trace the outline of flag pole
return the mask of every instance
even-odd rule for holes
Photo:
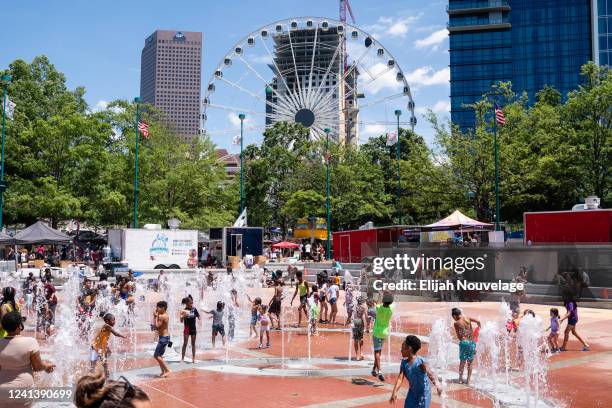
[[[139,187],[139,136],[140,132],[139,127],[139,108],[140,98],[136,97],[134,100],[136,107],[135,123],[136,133],[135,158],[134,183],[134,191],[133,214],[133,228],[138,228],[138,209]]]
[[[327,234],[326,251],[326,255],[328,259],[332,259],[331,252],[331,244],[330,240],[331,236],[331,227],[330,204],[330,163],[329,140],[329,134],[332,130],[327,127],[324,131],[326,135],[326,204]]]
[[[0,232],[3,228],[3,196],[6,189],[6,185],[4,181],[5,153],[6,116],[7,96],[8,86],[13,78],[9,75],[4,75],[2,78],[2,83],[4,84],[2,105],[3,104],[2,124],[1,145],[2,143],[1,150],[0,177]]]
[[[494,150],[495,172],[495,227],[496,231],[500,231],[500,208],[499,185],[499,156],[498,152],[497,129],[497,106],[495,103],[493,112],[494,114],[493,130],[494,142]]]

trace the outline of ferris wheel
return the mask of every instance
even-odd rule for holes
[[[414,103],[408,82],[399,64],[389,51],[371,35],[356,27],[333,19],[308,17],[278,21],[262,27],[243,38],[230,49],[216,67],[207,84],[202,104],[202,118],[203,132],[216,142],[233,139],[242,124],[245,134],[261,132],[279,122],[300,123],[309,129],[311,139],[320,139],[328,135],[341,143],[356,143],[376,133],[382,134],[389,130],[395,130],[397,124],[415,129]],[[402,123],[394,112],[399,109],[406,109]]]

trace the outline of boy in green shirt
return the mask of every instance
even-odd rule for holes
[[[375,308],[376,314],[373,330],[374,365],[371,374],[376,377],[381,381],[386,381],[381,371],[380,362],[384,340],[389,336],[389,324],[393,313],[393,309],[391,306],[393,302],[393,295],[388,292],[383,294],[382,304],[377,304]]]

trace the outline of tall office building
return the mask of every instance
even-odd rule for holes
[[[612,0],[594,0],[592,14],[595,23],[593,24],[594,48],[594,60],[597,64],[612,66]]]
[[[536,93],[548,84],[560,91],[564,97],[579,86],[581,66],[598,56],[601,64],[606,62],[612,50],[601,47],[597,50],[596,43],[607,46],[601,38],[612,39],[607,32],[609,18],[604,18],[601,11],[612,13],[612,0],[449,0],[448,11],[449,17],[451,88],[451,120],[465,130],[473,128],[476,120],[474,111],[464,105],[478,101],[491,85],[500,81],[512,82],[514,91],[518,93],[527,92],[530,103],[534,101]]]
[[[160,109],[165,114],[168,124],[172,126],[182,140],[188,142],[198,137],[200,126],[201,65],[202,33],[196,32],[157,30],[146,39],[141,55],[141,74],[140,95],[143,102],[152,104]]]

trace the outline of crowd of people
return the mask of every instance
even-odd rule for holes
[[[318,272],[315,283],[306,282],[304,273],[291,266],[291,271],[285,278],[279,270],[274,272],[272,285],[274,290],[269,301],[264,302],[261,297],[251,298],[247,292],[243,294],[249,302],[250,318],[250,337],[257,340],[261,349],[272,347],[270,331],[282,329],[284,287],[287,277],[291,283],[293,294],[289,302],[289,308],[296,304],[298,320],[294,327],[305,327],[313,335],[318,335],[322,324],[350,326],[356,361],[364,360],[364,335],[371,332],[373,355],[372,375],[381,381],[386,381],[381,368],[381,354],[388,338],[394,311],[393,295],[385,291],[377,302],[372,296],[361,296],[351,282],[342,280],[337,270],[330,275],[325,271]],[[77,301],[77,320],[82,337],[91,339],[89,360],[91,371],[78,381],[75,398],[78,407],[103,406],[108,402],[111,406],[150,407],[150,401],[144,392],[124,379],[120,381],[109,380],[112,374],[109,369],[111,337],[125,338],[126,334],[117,328],[116,319],[112,312],[113,306],[121,302],[126,304],[129,316],[134,314],[136,282],[131,272],[111,283],[106,275],[101,274],[97,283],[84,277]],[[0,387],[34,387],[34,372],[52,373],[55,367],[53,363],[42,359],[37,337],[22,335],[26,319],[35,318],[37,332],[43,340],[55,333],[55,313],[58,301],[50,271],[46,271],[40,280],[32,274],[25,279],[18,298],[16,289],[9,286],[2,289],[2,299],[0,303]],[[202,314],[209,316],[211,321],[211,342],[214,349],[220,336],[222,345],[235,340],[236,321],[240,308],[238,291],[234,288],[230,291],[228,304],[219,299],[212,310],[198,310],[191,295],[184,297],[177,317],[184,326],[180,360],[185,361],[187,350],[191,346],[191,362],[196,363],[196,340]],[[401,346],[402,358],[400,372],[392,391],[391,402],[395,401],[404,379],[410,383],[406,406],[428,407],[431,400],[431,389],[440,390],[426,360],[418,354],[421,347],[419,337],[407,336]],[[557,308],[550,308],[550,326],[546,329],[548,349],[553,353],[565,351],[571,333],[581,343],[583,352],[590,350],[586,340],[577,332],[578,306],[574,298],[568,294],[564,301],[565,311],[563,317]],[[454,330],[459,346],[459,382],[469,384],[472,376],[472,366],[476,356],[480,321],[455,308],[451,312],[454,323]],[[169,329],[174,318],[168,311],[168,300],[156,302],[150,329],[156,333],[156,345],[153,356],[160,368],[160,377],[168,377],[172,372],[164,357],[167,347],[173,347]],[[526,315],[536,316],[533,310],[514,308],[506,326],[509,336],[515,336]],[[160,271],[155,288],[163,292],[169,292],[166,275]],[[338,311],[342,290],[346,318],[340,321]],[[130,400],[118,399],[119,390],[132,389]],[[562,343],[559,338],[563,321],[567,321]],[[101,325],[92,333],[96,319],[101,319]]]
[[[16,252],[14,246],[6,246],[2,252],[3,260],[8,261],[16,261],[20,266],[25,267],[31,262],[38,260],[44,261],[48,266],[59,267],[62,261],[81,262],[96,268],[103,260],[103,251],[100,246],[87,244],[77,245],[72,244],[66,245],[33,245],[30,247],[19,247]]]

